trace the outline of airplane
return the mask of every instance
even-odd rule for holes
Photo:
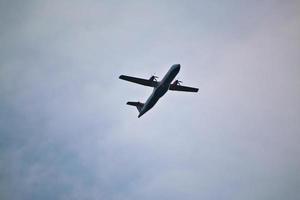
[[[168,90],[177,91],[194,92],[198,92],[198,88],[190,87],[181,85],[182,81],[176,80],[172,83],[176,76],[179,72],[181,67],[180,64],[175,64],[170,67],[170,68],[161,81],[157,81],[157,77],[153,75],[148,79],[139,78],[130,76],[124,75],[119,76],[119,80],[120,79],[142,85],[152,87],[154,88],[152,93],[145,103],[137,102],[130,102],[132,101],[127,102],[127,105],[135,106],[139,112],[138,118],[139,118],[153,107],[157,102]]]

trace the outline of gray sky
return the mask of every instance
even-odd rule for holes
[[[41,1],[1,0],[0,8],[0,199],[88,199],[123,200],[178,199],[197,200],[201,199],[292,200],[300,199],[300,143],[300,2],[291,0],[237,1],[111,1],[67,1],[49,0]],[[148,78],[154,73],[161,77],[174,62],[182,65],[178,78],[188,85],[200,88],[198,95],[170,91],[151,111],[138,120],[136,109],[125,105],[127,101],[145,101],[152,89],[118,80],[120,73]]]

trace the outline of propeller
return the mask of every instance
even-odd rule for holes
[[[152,75],[149,80],[153,81],[157,81],[158,77],[154,75]]]
[[[182,81],[176,80],[175,80],[174,84],[177,85],[181,85]]]

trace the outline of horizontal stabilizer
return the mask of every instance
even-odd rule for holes
[[[127,105],[136,106],[139,112],[141,112],[142,108],[143,108],[144,104],[140,102],[127,102]]]

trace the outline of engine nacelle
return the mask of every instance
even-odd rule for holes
[[[182,81],[176,80],[171,84],[174,85],[181,85]]]
[[[151,76],[149,80],[152,81],[157,81],[157,78],[159,77],[152,75],[154,76]]]

